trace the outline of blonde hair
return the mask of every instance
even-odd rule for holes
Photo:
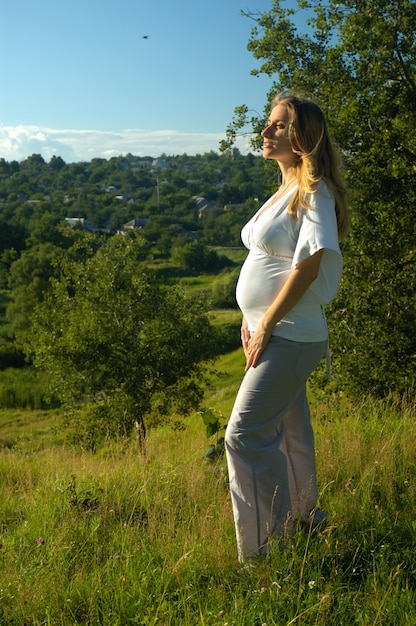
[[[288,95],[278,95],[273,99],[272,108],[281,103],[287,107],[289,115],[288,135],[292,149],[298,158],[297,168],[298,188],[290,203],[288,211],[296,219],[299,206],[306,209],[310,208],[308,201],[308,194],[315,193],[318,182],[324,180],[335,199],[335,206],[338,228],[338,235],[340,239],[345,237],[349,228],[349,221],[347,205],[347,194],[340,170],[340,158],[332,143],[328,132],[325,118],[321,109],[309,99]]]

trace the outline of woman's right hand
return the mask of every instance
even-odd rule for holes
[[[248,329],[248,325],[246,319],[243,317],[241,328],[241,337],[242,345],[246,358],[248,357],[248,346],[250,339],[250,333]]]

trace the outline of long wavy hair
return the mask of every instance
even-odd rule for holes
[[[298,156],[297,167],[298,188],[291,201],[288,210],[291,215],[296,219],[299,206],[306,209],[310,208],[308,202],[308,194],[313,194],[319,181],[324,180],[335,199],[335,206],[338,228],[338,235],[341,240],[347,235],[349,228],[349,221],[346,189],[342,179],[339,155],[332,143],[328,132],[325,117],[322,111],[315,103],[308,99],[290,95],[277,95],[272,102],[272,108],[279,104],[283,104],[287,107],[289,115],[288,135],[293,152]]]

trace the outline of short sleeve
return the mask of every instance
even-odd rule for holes
[[[343,262],[339,244],[337,222],[335,210],[335,201],[325,183],[321,182],[318,186],[317,191],[309,196],[310,208],[302,211],[299,234],[292,263],[292,267],[322,249],[324,253],[321,262],[319,275],[310,288],[320,300],[322,304],[326,304],[334,298],[338,290],[341,278]]]

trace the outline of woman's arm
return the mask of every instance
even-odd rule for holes
[[[247,360],[245,370],[257,365],[259,358],[269,341],[275,326],[295,305],[301,298],[318,275],[321,261],[324,250],[322,249],[317,252],[303,261],[299,263],[294,267],[287,280],[273,302],[266,311],[258,327],[251,337],[245,350]]]

